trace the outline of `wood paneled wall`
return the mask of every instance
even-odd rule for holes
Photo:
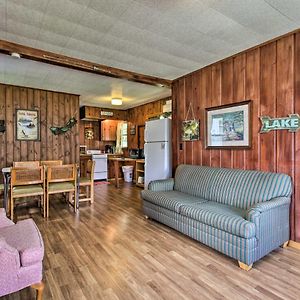
[[[292,176],[294,184],[293,202],[291,209],[291,238],[300,242],[300,131],[293,133],[286,131],[271,132],[263,134],[259,133],[261,124],[258,116],[267,115],[274,117],[284,117],[292,113],[300,113],[300,33],[293,33],[271,42],[216,63],[176,80],[173,85],[173,162],[174,170],[177,165],[182,163],[244,169],[253,169],[286,173]],[[230,103],[239,102],[246,99],[251,99],[253,103],[252,121],[252,148],[248,150],[206,150],[204,144],[204,122],[205,108]],[[200,119],[201,129],[201,140],[193,142],[181,142],[181,123],[184,119],[189,103],[192,103],[196,116]]]
[[[79,96],[75,95],[36,89],[23,87],[0,84],[0,120],[5,120],[6,129],[6,133],[0,133],[0,168],[12,165],[13,161],[40,160],[55,160],[60,159],[67,163],[72,163],[79,162],[79,122],[67,133],[57,136],[53,135],[49,128],[52,126],[63,126],[71,117],[75,115],[76,119],[79,120]],[[40,141],[17,141],[15,134],[16,130],[15,125],[15,114],[17,108],[24,109],[38,109],[40,117]]]
[[[138,126],[143,126],[148,118],[155,115],[159,115],[162,114],[163,110],[163,105],[165,104],[166,100],[167,99],[162,99],[156,101],[132,108],[127,111],[128,125],[128,148],[138,148]],[[136,134],[131,136],[130,132],[130,128],[133,126],[137,127],[136,128]]]

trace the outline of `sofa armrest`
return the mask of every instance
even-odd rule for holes
[[[287,197],[277,197],[265,202],[256,204],[251,207],[247,212],[246,217],[247,220],[254,223],[256,227],[256,237],[259,243],[262,245],[263,249],[261,253],[262,257],[264,253],[268,253],[268,251],[274,249],[285,242],[289,240],[289,210],[291,199]]]
[[[160,191],[170,191],[174,189],[174,178],[169,178],[171,179],[159,180],[151,181],[148,186],[148,190],[159,192]]]
[[[255,218],[257,218],[260,214],[270,210],[273,209],[278,208],[285,205],[290,205],[291,199],[287,197],[279,197],[275,198],[265,202],[258,203],[249,208],[247,212],[246,219],[253,222]]]
[[[4,208],[0,208],[0,228],[13,225],[15,224],[8,218],[7,219],[6,213]]]

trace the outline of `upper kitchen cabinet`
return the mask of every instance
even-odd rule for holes
[[[88,106],[84,106],[80,108],[80,119],[83,120],[92,121],[108,119],[111,120],[127,120],[127,111],[122,110],[110,109],[95,107]]]
[[[98,121],[100,118],[99,108],[96,107],[84,106],[80,108],[80,118],[81,120],[92,121]]]
[[[101,140],[104,141],[116,141],[117,136],[116,134],[117,130],[117,126],[119,121],[115,120],[105,120],[101,122]]]

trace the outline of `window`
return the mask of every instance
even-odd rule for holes
[[[122,123],[121,128],[121,148],[126,148],[128,147],[127,136],[127,130],[128,126],[127,122],[123,122],[125,123]]]

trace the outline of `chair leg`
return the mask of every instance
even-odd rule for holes
[[[280,246],[283,248],[287,248],[289,243],[289,241],[287,241]]]
[[[95,202],[94,201],[94,184],[95,183],[91,182],[90,190],[91,196],[91,203]]]
[[[14,201],[13,197],[11,197],[10,202],[10,218],[13,222],[14,218]]]
[[[42,282],[31,285],[31,288],[35,289],[37,292],[36,296],[36,300],[42,300],[43,296],[43,291],[45,286],[43,282],[41,281]]]
[[[47,192],[46,201],[46,215],[48,219],[49,217],[49,198],[50,196]]]

